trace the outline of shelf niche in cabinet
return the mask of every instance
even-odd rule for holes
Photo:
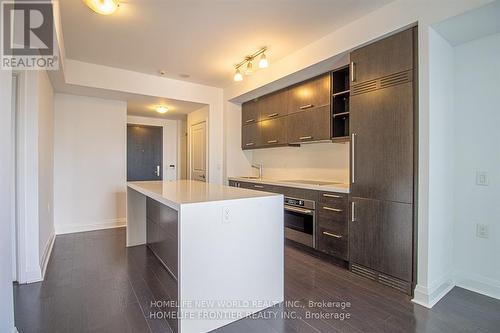
[[[332,100],[331,104],[332,110],[332,139],[345,138],[349,136],[349,112],[350,90],[350,70],[349,65],[332,71]]]

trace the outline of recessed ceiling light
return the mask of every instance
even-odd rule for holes
[[[161,70],[158,71],[161,76],[164,76],[166,73],[166,71],[161,69]]]
[[[117,0],[83,0],[86,5],[95,12],[102,15],[108,15],[112,14],[118,9],[119,5],[119,1]]]
[[[163,114],[167,112],[168,112],[168,108],[165,106],[161,105],[156,107],[156,111],[161,114]]]

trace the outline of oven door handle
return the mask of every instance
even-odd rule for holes
[[[284,209],[288,211],[300,213],[308,215],[313,215],[313,211],[308,209],[305,209],[297,207],[286,205],[284,205]]]

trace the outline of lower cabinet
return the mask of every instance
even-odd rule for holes
[[[372,270],[375,277],[380,273],[384,274],[384,279],[388,280],[392,277],[410,283],[412,279],[412,246],[413,242],[412,233],[412,204],[359,198],[350,198],[354,208],[353,215],[353,221],[350,222],[349,233],[350,262],[368,271]],[[398,283],[395,279],[392,283]]]
[[[316,206],[316,244],[317,250],[347,261],[349,260],[349,232],[347,220],[348,212],[347,195],[345,194],[330,192],[320,192]]]

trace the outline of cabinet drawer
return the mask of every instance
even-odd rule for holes
[[[270,185],[266,184],[256,183],[243,182],[239,182],[240,188],[243,188],[257,190],[261,191],[272,192],[272,193],[276,192],[275,186]]]
[[[337,207],[341,208],[347,206],[347,194],[338,193],[334,192],[319,192],[319,197],[318,201],[322,204],[333,207]]]
[[[322,214],[320,210],[317,216],[317,226],[329,229],[337,233],[339,233],[347,237],[348,233],[348,229],[347,216],[345,213],[337,214],[329,214],[331,213]]]
[[[338,233],[326,228],[319,227],[317,231],[317,250],[342,259],[344,260],[348,260],[348,236]]]

